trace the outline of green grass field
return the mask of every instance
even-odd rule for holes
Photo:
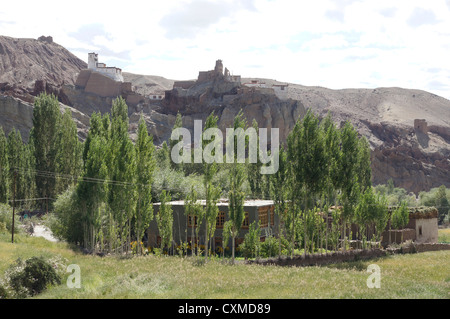
[[[65,277],[61,285],[51,287],[35,298],[57,299],[62,298],[76,298],[91,299],[106,298],[211,299],[222,299],[249,298],[254,299],[339,298],[427,298],[450,299],[450,251],[443,251],[391,256],[374,260],[345,263],[323,267],[282,267],[238,264],[234,265],[224,264],[219,260],[212,260],[206,263],[198,263],[195,258],[163,257],[148,256],[128,258],[90,256],[73,251],[66,243],[52,243],[42,238],[28,237],[22,234],[16,236],[17,243],[10,244],[10,235],[0,234],[0,276],[18,258],[26,259],[35,256],[60,256],[66,259],[66,264],[78,264],[81,270],[81,288],[68,289]],[[369,276],[367,266],[371,264],[377,264],[381,270],[381,288],[368,288],[366,283]]]
[[[444,229],[439,229],[438,232],[438,242],[441,243],[450,243],[450,228],[446,228]]]

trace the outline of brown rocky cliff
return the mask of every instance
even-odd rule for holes
[[[78,58],[63,47],[46,37],[40,37],[41,40],[31,39],[20,39],[3,36],[0,36],[0,83],[19,84],[27,88],[33,88],[36,80],[42,80],[53,85],[74,84],[76,79],[77,73],[82,69],[87,67],[86,63]]]

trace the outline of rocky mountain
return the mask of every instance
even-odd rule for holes
[[[129,82],[132,90],[127,89],[121,93],[129,105],[130,135],[135,138],[139,118],[143,116],[157,145],[169,139],[177,112],[183,114],[183,126],[193,131],[194,119],[205,119],[213,110],[219,117],[219,126],[222,130],[230,126],[235,115],[242,109],[250,124],[255,118],[261,127],[280,129],[280,137],[283,142],[299,117],[303,116],[308,108],[324,117],[329,111],[338,125],[349,119],[362,135],[368,137],[372,150],[374,184],[386,183],[389,178],[393,179],[395,185],[417,193],[443,184],[450,188],[450,101],[425,91],[394,88],[332,90],[320,87],[310,87],[267,79],[233,79],[216,64],[215,70],[199,72],[198,80],[182,81],[169,80],[159,76],[123,73],[124,82]],[[85,138],[88,128],[90,115],[94,112],[108,113],[114,97],[96,93],[96,88],[101,88],[105,93],[109,82],[96,75],[96,85],[88,89],[76,85],[78,74],[88,66],[64,48],[52,41],[51,37],[42,37],[37,40],[0,37],[0,124],[7,133],[13,126],[20,130],[26,141],[32,124],[32,103],[35,96],[43,91],[56,94],[61,103],[61,108],[70,108],[77,124],[80,138]],[[282,86],[286,87],[286,95],[279,96],[273,89]],[[250,87],[241,83],[264,83],[264,87]],[[165,94],[165,99],[157,100],[150,98],[154,94]]]
[[[64,84],[74,84],[79,71],[87,67],[86,63],[78,58],[60,45],[54,42],[51,36],[48,37],[42,36],[38,40],[34,39],[13,38],[4,36],[0,36],[0,83],[6,83],[19,86],[23,88],[34,88],[36,80],[41,80],[52,85],[57,86]]]

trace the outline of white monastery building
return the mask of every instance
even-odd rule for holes
[[[98,72],[116,81],[123,82],[122,70],[120,68],[112,67],[107,67],[106,64],[98,62],[98,54],[93,52],[94,53],[88,53],[88,69],[91,70]]]

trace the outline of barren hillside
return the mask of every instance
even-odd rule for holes
[[[49,37],[41,37],[40,40],[32,39],[22,39],[0,36],[0,83],[6,83],[20,85],[29,88],[33,88],[36,80],[43,80],[53,85],[74,84],[78,71],[87,67],[86,63],[78,58],[63,47],[56,43]]]
[[[309,108],[321,116],[331,113],[337,124],[350,119],[361,135],[368,137],[372,150],[373,180],[375,184],[384,183],[392,177],[395,185],[417,193],[444,184],[450,188],[450,101],[425,91],[396,88],[356,89],[333,90],[321,87],[310,87],[290,83],[288,90],[288,100],[281,100],[274,95],[256,91],[242,92],[224,82],[204,83],[191,90],[173,89],[174,80],[154,75],[142,75],[123,72],[124,80],[133,83],[135,102],[129,105],[131,137],[135,136],[138,121],[142,113],[156,144],[160,144],[169,138],[177,110],[183,114],[183,126],[192,129],[194,119],[205,119],[213,110],[219,117],[219,127],[226,128],[241,108],[250,123],[255,118],[261,127],[279,127],[283,142],[298,118]],[[35,96],[43,91],[56,94],[61,102],[61,108],[70,107],[78,126],[80,138],[86,137],[90,114],[95,111],[108,112],[113,97],[101,97],[74,86],[78,73],[88,65],[48,37],[41,37],[37,39],[18,39],[0,36],[0,124],[7,133],[15,126],[27,140],[32,123],[32,103]],[[152,101],[148,95],[169,91],[166,101]],[[282,83],[269,79],[261,79],[269,86]],[[424,120],[424,126],[414,127],[415,120]],[[243,83],[252,79],[242,79]]]

